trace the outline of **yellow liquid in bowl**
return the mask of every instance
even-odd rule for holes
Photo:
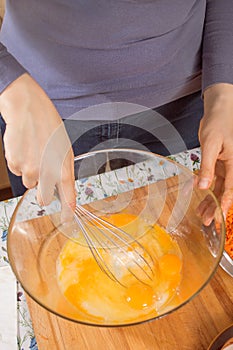
[[[94,320],[105,323],[136,322],[145,319],[146,315],[152,317],[162,313],[169,303],[178,292],[182,274],[182,256],[178,245],[163,228],[157,225],[151,226],[146,225],[144,221],[140,223],[146,233],[137,239],[147,252],[142,251],[146,260],[150,254],[153,260],[150,264],[153,274],[152,281],[147,279],[144,284],[138,280],[129,272],[128,268],[143,280],[145,276],[137,265],[132,266],[130,260],[134,253],[134,247],[132,242],[132,249],[127,248],[124,254],[121,249],[112,249],[109,255],[104,251],[100,252],[116,275],[120,283],[111,280],[99,267],[94,259],[90,250],[86,245],[81,245],[74,241],[68,241],[64,246],[58,258],[57,265],[57,276],[58,284],[63,295],[73,306],[83,313],[89,315]],[[120,213],[122,214],[114,214],[104,219],[123,229],[126,224],[128,224],[131,232],[136,232],[139,223],[138,218],[130,214]],[[146,263],[143,269],[148,270]],[[123,264],[116,263],[120,260]]]

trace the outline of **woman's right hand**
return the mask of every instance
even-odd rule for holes
[[[6,129],[4,137],[5,150],[5,154],[9,169],[16,175],[21,175],[23,183],[26,188],[34,188],[37,184],[37,199],[41,205],[47,205],[51,201],[56,187],[61,200],[63,217],[64,219],[69,216],[75,205],[74,168],[74,157],[70,141],[62,121],[55,107],[52,102],[41,87],[29,75],[25,73],[14,81],[4,90],[0,96],[0,112],[6,123]]]

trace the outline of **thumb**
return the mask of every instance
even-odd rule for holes
[[[213,181],[215,172],[215,167],[219,154],[221,150],[221,145],[216,142],[214,144],[213,140],[212,142],[205,142],[201,147],[202,154],[201,161],[200,171],[198,175],[198,187],[201,189],[208,189]]]
[[[57,187],[61,204],[61,222],[64,223],[71,222],[74,216],[74,212],[76,204],[76,196],[74,186],[71,185],[66,187],[65,193],[63,187],[60,183]]]
[[[56,187],[60,201],[61,205],[61,223],[63,224],[68,223],[73,221],[74,213],[76,206],[76,196],[75,185],[74,166],[74,162],[72,150],[70,150],[67,154],[65,159],[61,167],[60,175],[59,179],[56,184]]]
[[[221,201],[221,204],[223,212],[225,215],[226,216],[233,202],[233,188],[232,184],[233,172],[233,159],[229,159],[228,161],[225,161],[225,177],[224,190]]]

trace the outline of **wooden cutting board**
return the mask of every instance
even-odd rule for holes
[[[39,350],[158,350],[207,350],[208,346],[216,335],[226,327],[233,323],[233,279],[219,267],[215,275],[207,286],[191,301],[181,308],[167,316],[151,322],[144,323],[140,325],[115,328],[97,327],[87,326],[68,321],[53,314],[47,311],[36,303],[28,296],[27,299]],[[135,201],[138,209],[142,195],[142,189],[134,191]],[[176,185],[176,180],[175,176],[169,183],[169,191]],[[33,235],[33,230],[31,230],[29,235]],[[152,211],[157,209],[151,206]],[[19,241],[16,247],[19,247],[20,243]],[[173,203],[175,198],[171,197]],[[166,209],[163,214],[166,216]],[[171,190],[171,196],[174,195]]]
[[[219,267],[214,277],[211,281],[196,298],[180,309],[169,315],[161,319],[135,326],[120,328],[103,328],[79,325],[56,316],[41,307],[28,297],[27,298],[39,350],[150,350],[207,350],[208,346],[216,335],[225,328],[233,323],[233,279]]]

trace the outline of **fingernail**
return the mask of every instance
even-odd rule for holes
[[[207,189],[209,186],[209,179],[207,178],[201,178],[198,183],[199,188],[202,189]]]
[[[209,216],[205,218],[204,217],[203,222],[205,226],[209,226],[211,223],[213,219],[212,215],[210,218]]]

